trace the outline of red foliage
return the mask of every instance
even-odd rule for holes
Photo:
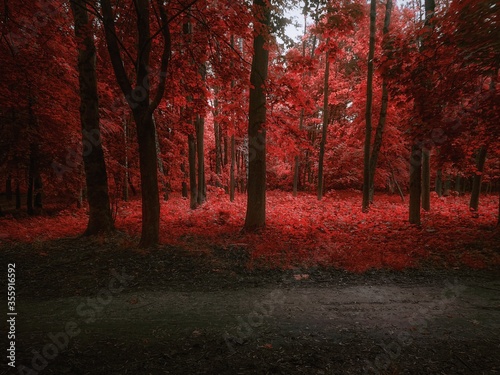
[[[468,212],[468,198],[452,196],[444,198],[432,197],[433,212],[423,214],[423,226],[409,226],[406,220],[408,208],[395,196],[379,196],[368,214],[363,214],[359,209],[359,192],[344,191],[330,193],[320,203],[314,196],[304,195],[294,199],[289,193],[271,192],[268,197],[269,206],[267,226],[260,234],[241,233],[245,210],[245,197],[240,194],[232,204],[228,201],[227,196],[212,194],[211,199],[197,210],[189,210],[189,201],[176,196],[162,206],[161,243],[182,247],[190,251],[210,253],[215,247],[229,252],[236,248],[246,248],[250,253],[249,267],[289,268],[296,266],[308,267],[317,265],[326,266],[357,272],[382,268],[399,270],[428,264],[439,267],[453,267],[466,266],[475,268],[494,267],[500,265],[500,254],[494,250],[499,246],[498,228],[492,229],[496,220],[497,198],[493,196],[483,196],[479,215]],[[20,219],[0,218],[0,226],[4,232],[3,240],[29,242],[79,235],[85,226],[86,218],[84,210],[75,212],[64,211],[53,217]],[[134,201],[120,205],[116,224],[118,228],[135,236],[139,235],[141,217],[140,202]]]

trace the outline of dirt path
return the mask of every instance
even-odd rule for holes
[[[145,291],[131,280],[121,279],[121,283],[104,283],[95,295],[38,300],[25,298],[19,301],[18,330],[18,363],[32,368],[33,350],[52,355],[46,347],[55,341],[62,349],[54,359],[39,362],[42,374],[344,374],[372,373],[389,374],[500,374],[500,279],[493,276],[443,280],[433,285],[393,281],[383,277],[366,283],[356,282],[340,286],[330,282],[317,283],[299,274],[284,274],[281,281],[266,286],[235,288],[228,290],[201,290],[171,287],[163,290]],[[59,332],[68,331],[76,334],[70,338]]]
[[[211,252],[190,252],[166,246],[146,253],[124,245],[122,238],[111,240],[68,239],[40,243],[11,245],[0,248],[0,264],[16,262],[16,368],[9,368],[4,357],[0,374],[114,375],[131,374],[145,375],[178,374],[291,374],[500,374],[500,275],[498,270],[439,269],[424,267],[402,271],[378,270],[355,275],[341,270],[319,268],[279,270],[247,269],[248,254],[245,248],[223,249],[213,248]]]

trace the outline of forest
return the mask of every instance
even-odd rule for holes
[[[500,364],[490,352],[498,342],[499,327],[490,323],[500,317],[497,299],[470,290],[500,291],[500,26],[500,2],[493,0],[47,0],[5,0],[0,7],[0,256],[9,270],[9,293],[17,264],[19,310],[35,320],[19,324],[18,360],[9,360],[20,374],[54,373],[227,374],[279,373],[296,374],[415,373],[495,373]],[[468,319],[489,328],[475,354],[451,360],[440,350],[434,363],[431,357],[434,337],[417,337],[411,351],[398,341],[405,354],[395,356],[382,344],[389,362],[368,362],[377,356],[359,333],[338,340],[356,340],[367,352],[360,363],[353,348],[338,352],[338,342],[318,345],[298,334],[299,349],[282,337],[283,327],[268,322],[276,307],[278,294],[291,304],[305,304],[289,288],[317,297],[304,321],[320,311],[325,297],[319,283],[335,288],[351,287],[364,299],[361,285],[385,284],[388,277],[396,288],[401,283],[420,292],[426,278],[434,282],[430,295],[438,296],[442,280],[456,280],[470,289],[459,298],[482,298],[492,312]],[[67,318],[42,305],[45,300],[61,298],[74,310],[74,296],[94,296],[122,266],[133,271],[133,288],[125,282],[127,296],[110,294],[114,309],[120,313],[151,303],[138,291],[161,292],[168,315],[177,316],[165,301],[176,287],[193,297],[208,287],[226,293],[229,301],[239,301],[233,289],[261,288],[240,298],[263,301],[272,307],[262,320],[273,327],[268,335],[259,325],[243,339],[239,336],[220,335],[220,327],[195,328],[185,320],[177,324],[191,331],[186,338],[180,330],[170,337],[131,333],[99,339],[101,330],[113,330],[106,316],[83,336],[67,334],[68,341],[53,359],[44,352],[41,365],[31,346],[47,342],[46,329]],[[160,360],[156,356],[160,336],[176,348]],[[450,339],[449,345],[461,354],[472,342]],[[430,361],[425,368],[404,367],[421,355]],[[146,352],[147,362],[121,356],[128,351]],[[114,359],[100,360],[86,340]],[[198,310],[213,314],[211,295]],[[271,301],[262,298],[267,288],[278,288]],[[465,329],[461,321],[452,320],[449,329]],[[203,355],[213,372],[196,362]],[[269,364],[252,368],[252,357]],[[370,307],[360,309],[368,325]],[[336,368],[346,357],[349,367]],[[33,337],[23,336],[38,325]],[[191,364],[191,371],[184,370],[183,360]],[[127,308],[113,305],[124,299]],[[315,334],[327,334],[322,325]],[[135,347],[120,348],[122,341]],[[398,305],[399,312],[411,307]]]

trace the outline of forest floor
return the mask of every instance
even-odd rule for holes
[[[244,248],[228,251],[216,250],[211,254],[164,246],[146,252],[120,246],[121,237],[109,239],[66,239],[26,244],[5,245],[0,253],[2,264],[15,263],[17,296],[16,311],[16,366],[25,366],[22,371],[13,371],[3,363],[0,374],[180,374],[499,374],[500,370],[500,276],[498,269],[473,270],[466,267],[451,269],[422,267],[400,271],[378,270],[356,273],[324,267],[292,268],[285,270],[248,268],[243,260]]]
[[[17,372],[2,363],[1,374],[317,374],[500,374],[500,233],[496,223],[497,197],[483,197],[480,213],[468,213],[464,197],[433,198],[433,211],[424,214],[422,227],[404,224],[405,206],[385,196],[367,215],[361,214],[356,200],[329,196],[321,204],[305,196],[294,202],[284,194],[270,194],[268,229],[254,235],[239,232],[242,222],[242,196],[233,204],[225,203],[226,198],[214,199],[195,211],[185,210],[187,202],[180,199],[166,202],[162,210],[162,245],[155,249],[141,250],[136,247],[140,213],[137,201],[120,206],[116,224],[121,231],[111,237],[75,238],[85,225],[85,213],[69,210],[42,217],[25,217],[13,214],[0,219],[0,264],[16,263],[16,362]]]

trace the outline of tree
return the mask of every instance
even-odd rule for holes
[[[371,181],[370,172],[370,155],[372,126],[373,84],[374,64],[374,58],[376,35],[376,0],[371,0],[370,13],[370,31],[369,46],[368,61],[367,84],[366,110],[365,115],[366,128],[365,133],[364,156],[364,164],[363,193],[362,208],[363,212],[368,211],[370,200],[370,185]]]
[[[371,204],[373,202],[374,194],[374,181],[378,158],[382,144],[382,140],[387,118],[387,113],[389,98],[388,81],[387,76],[383,71],[382,76],[382,91],[380,112],[379,119],[375,135],[372,151],[370,158],[370,170],[369,174],[370,178],[370,195],[369,199]],[[386,7],[383,31],[383,48],[385,53],[385,57],[389,60],[391,59],[391,52],[392,46],[390,41],[389,30],[391,20],[392,6],[392,0],[387,0]]]
[[[423,145],[415,139],[413,139],[410,160],[410,185],[409,220],[410,224],[420,224],[420,212],[422,192],[422,169],[423,149]],[[425,0],[425,20],[424,33],[422,37],[420,52],[425,51],[425,46],[426,38],[429,38],[429,30],[432,30],[432,26],[435,9],[435,4],[434,0]],[[422,90],[427,96],[430,94],[432,82],[429,81],[429,77],[422,77]],[[421,96],[416,99],[417,109],[425,108],[427,112],[429,110],[425,107],[427,98]],[[418,115],[429,121],[429,117],[419,113]],[[425,180],[428,181],[428,176],[425,176]]]
[[[166,85],[167,69],[171,55],[170,22],[163,3],[158,2],[158,7],[160,27],[155,35],[163,35],[163,46],[156,93],[151,96],[151,48],[155,34],[151,34],[150,15],[150,2],[146,0],[138,0],[134,2],[135,15],[137,28],[137,41],[136,56],[134,63],[136,73],[135,88],[131,83],[122,58],[120,45],[115,25],[115,18],[110,0],[101,0],[102,13],[108,50],[116,78],[132,112],[136,125],[140,167],[142,204],[142,226],[141,237],[139,247],[151,247],[159,242],[159,221],[160,213],[156,148],[155,143],[155,127],[153,119],[153,114],[162,99]],[[178,14],[182,13],[183,9]]]
[[[268,71],[269,52],[267,47],[265,46],[270,22],[270,2],[263,0],[254,0],[254,30],[255,34],[253,42],[254,47],[250,78],[250,89],[248,135],[249,149],[248,176],[247,209],[244,227],[247,230],[255,230],[265,226],[266,212],[266,117],[267,111],[265,87]]]
[[[328,48],[329,38],[326,42],[327,45],[325,53],[325,71],[324,76],[323,99],[323,115],[322,132],[322,136],[320,146],[319,160],[318,171],[318,179],[317,196],[318,200],[321,200],[323,196],[324,184],[324,175],[323,171],[325,148],[326,140],[327,136],[327,132],[329,117],[329,105],[328,101],[329,97],[329,81],[330,65],[329,46]]]
[[[73,13],[78,50],[78,66],[80,90],[80,113],[82,132],[82,138],[85,146],[92,149],[84,150],[83,155],[87,192],[87,198],[89,205],[89,219],[85,235],[94,235],[100,232],[109,232],[114,229],[114,225],[111,212],[109,199],[107,175],[100,134],[96,66],[96,50],[94,42],[91,23],[88,16],[86,2],[82,0],[71,0],[71,8]],[[90,134],[97,141],[91,144],[87,141]]]

